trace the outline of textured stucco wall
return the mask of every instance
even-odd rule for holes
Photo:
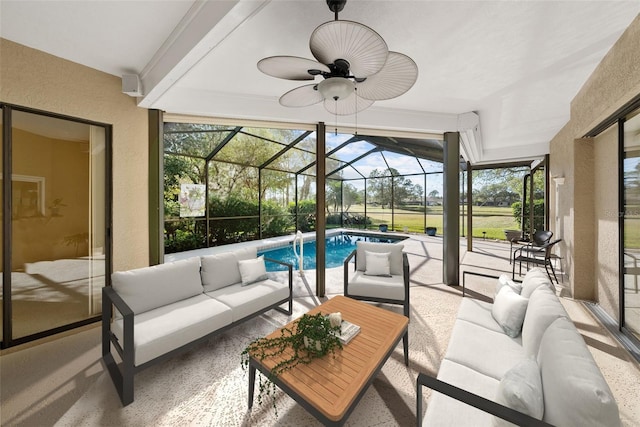
[[[113,125],[113,270],[122,270],[148,265],[148,127],[147,110],[137,107],[135,99],[121,93],[120,78],[20,45],[0,38],[0,101]]]
[[[611,218],[610,209],[613,205],[617,213],[617,168],[616,149],[611,145],[610,136],[602,135],[594,141],[581,140],[582,136],[640,93],[640,14],[607,54],[571,103],[571,119],[550,143],[550,176],[565,176],[565,185],[558,190],[558,198],[551,197],[550,212],[559,212],[555,227],[561,224],[562,229],[558,231],[565,240],[562,247],[569,278],[569,293],[576,298],[598,300],[613,318],[617,318],[617,288],[618,279],[617,254],[617,218]],[[584,271],[593,268],[591,279]],[[591,234],[592,243],[584,233]]]
[[[594,276],[596,269],[593,261],[595,257],[594,206],[595,201],[594,186],[594,148],[593,141],[589,139],[579,139],[574,141],[574,155],[573,162],[575,179],[573,185],[574,189],[573,208],[573,270],[572,275],[574,284],[572,293],[574,298],[586,300],[595,300],[595,283]]]

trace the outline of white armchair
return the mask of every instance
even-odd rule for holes
[[[404,245],[400,244],[366,242],[357,241],[357,248],[344,260],[344,295],[354,299],[382,303],[403,305],[405,317],[410,317],[409,293],[409,266],[407,254],[403,252]],[[403,338],[404,362],[408,367],[408,331]],[[349,263],[355,256],[355,266],[354,273],[350,275],[349,268]]]

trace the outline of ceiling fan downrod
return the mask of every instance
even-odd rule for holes
[[[338,13],[343,10],[347,0],[326,0],[326,2],[330,10],[334,12],[336,22],[338,19]]]

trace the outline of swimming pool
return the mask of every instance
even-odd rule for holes
[[[406,239],[406,237],[390,236],[363,235],[355,233],[342,232],[326,238],[325,262],[326,268],[330,268],[342,266],[345,259],[356,247],[356,241],[361,241],[394,243]],[[292,242],[285,246],[272,249],[258,251],[259,255],[293,264],[295,271],[299,268],[296,256],[294,252]],[[309,240],[304,243],[303,250],[304,254],[303,267],[305,270],[312,269],[316,269],[316,244],[315,240]],[[286,267],[272,263],[266,262],[267,271],[286,270]]]

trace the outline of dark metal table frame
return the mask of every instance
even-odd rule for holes
[[[261,364],[255,358],[251,357],[249,361],[249,381],[248,406],[251,410],[253,403],[255,384],[256,370],[258,370],[264,375],[272,381],[282,390],[326,426],[343,426],[359,402],[390,356],[394,352],[401,338],[408,345],[408,324],[403,334],[399,335],[384,356],[379,361],[373,373],[358,393],[354,400],[345,413],[341,420],[335,421],[328,418],[318,410],[314,406],[299,395],[287,385],[282,382],[279,377],[270,378],[270,371]],[[405,352],[405,363],[408,364],[408,352]]]

